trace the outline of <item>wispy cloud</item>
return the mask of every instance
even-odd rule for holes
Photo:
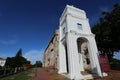
[[[17,40],[15,39],[11,40],[0,40],[0,44],[7,45],[12,45],[17,43]]]
[[[33,64],[38,60],[42,60],[43,50],[38,51],[40,50],[32,50],[27,52],[24,54],[24,57],[31,61],[32,65]]]
[[[110,11],[112,9],[110,7],[106,6],[101,6],[97,9],[99,10],[95,12],[97,13],[93,13],[95,14],[91,15],[90,20],[91,26],[95,25],[98,21],[99,23],[99,19],[102,15],[102,12],[106,11]]]
[[[102,6],[99,8],[100,12],[109,11],[111,10],[111,8],[107,6]]]

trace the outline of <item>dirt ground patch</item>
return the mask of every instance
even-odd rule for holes
[[[37,68],[35,78],[31,79],[34,80],[70,80],[68,79],[62,75],[58,75],[57,73],[52,72],[48,70],[46,70],[42,68]]]
[[[56,74],[58,73],[51,72],[48,70],[46,70],[41,68],[37,68],[35,78],[31,79],[34,80],[71,80],[62,75]],[[92,79],[95,80],[120,80],[120,71],[116,70],[111,70],[108,74],[109,76],[102,78]]]
[[[103,78],[95,79],[93,80],[120,80],[120,70],[111,70],[108,74],[108,76]]]

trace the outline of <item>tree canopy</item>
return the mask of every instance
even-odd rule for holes
[[[20,67],[22,67],[24,63],[25,64],[30,64],[30,61],[26,61],[28,60],[22,56],[22,49],[18,49],[20,50],[17,52],[15,57],[8,57],[6,60],[6,64],[5,65],[11,68]]]
[[[103,17],[100,18],[99,23],[98,23],[92,27],[92,32],[96,35],[96,39],[98,47],[98,49],[101,53],[102,54],[107,54],[109,59],[111,59],[114,55],[115,50],[116,52],[120,50],[120,41],[119,43],[120,39],[120,6],[119,4],[115,4],[113,8],[114,9],[109,12],[102,12],[103,16]]]
[[[42,62],[40,61],[36,61],[35,65],[34,66],[38,67],[42,67]]]

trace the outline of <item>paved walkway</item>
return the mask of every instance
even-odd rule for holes
[[[50,72],[45,70],[41,68],[37,68],[36,71],[35,79],[34,77],[32,80],[53,80],[57,79],[55,80],[59,79],[63,80],[65,77],[61,75],[59,75],[56,73]]]

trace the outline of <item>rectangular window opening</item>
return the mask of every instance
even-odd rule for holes
[[[82,24],[78,23],[77,24],[77,28],[81,30],[83,30]]]

